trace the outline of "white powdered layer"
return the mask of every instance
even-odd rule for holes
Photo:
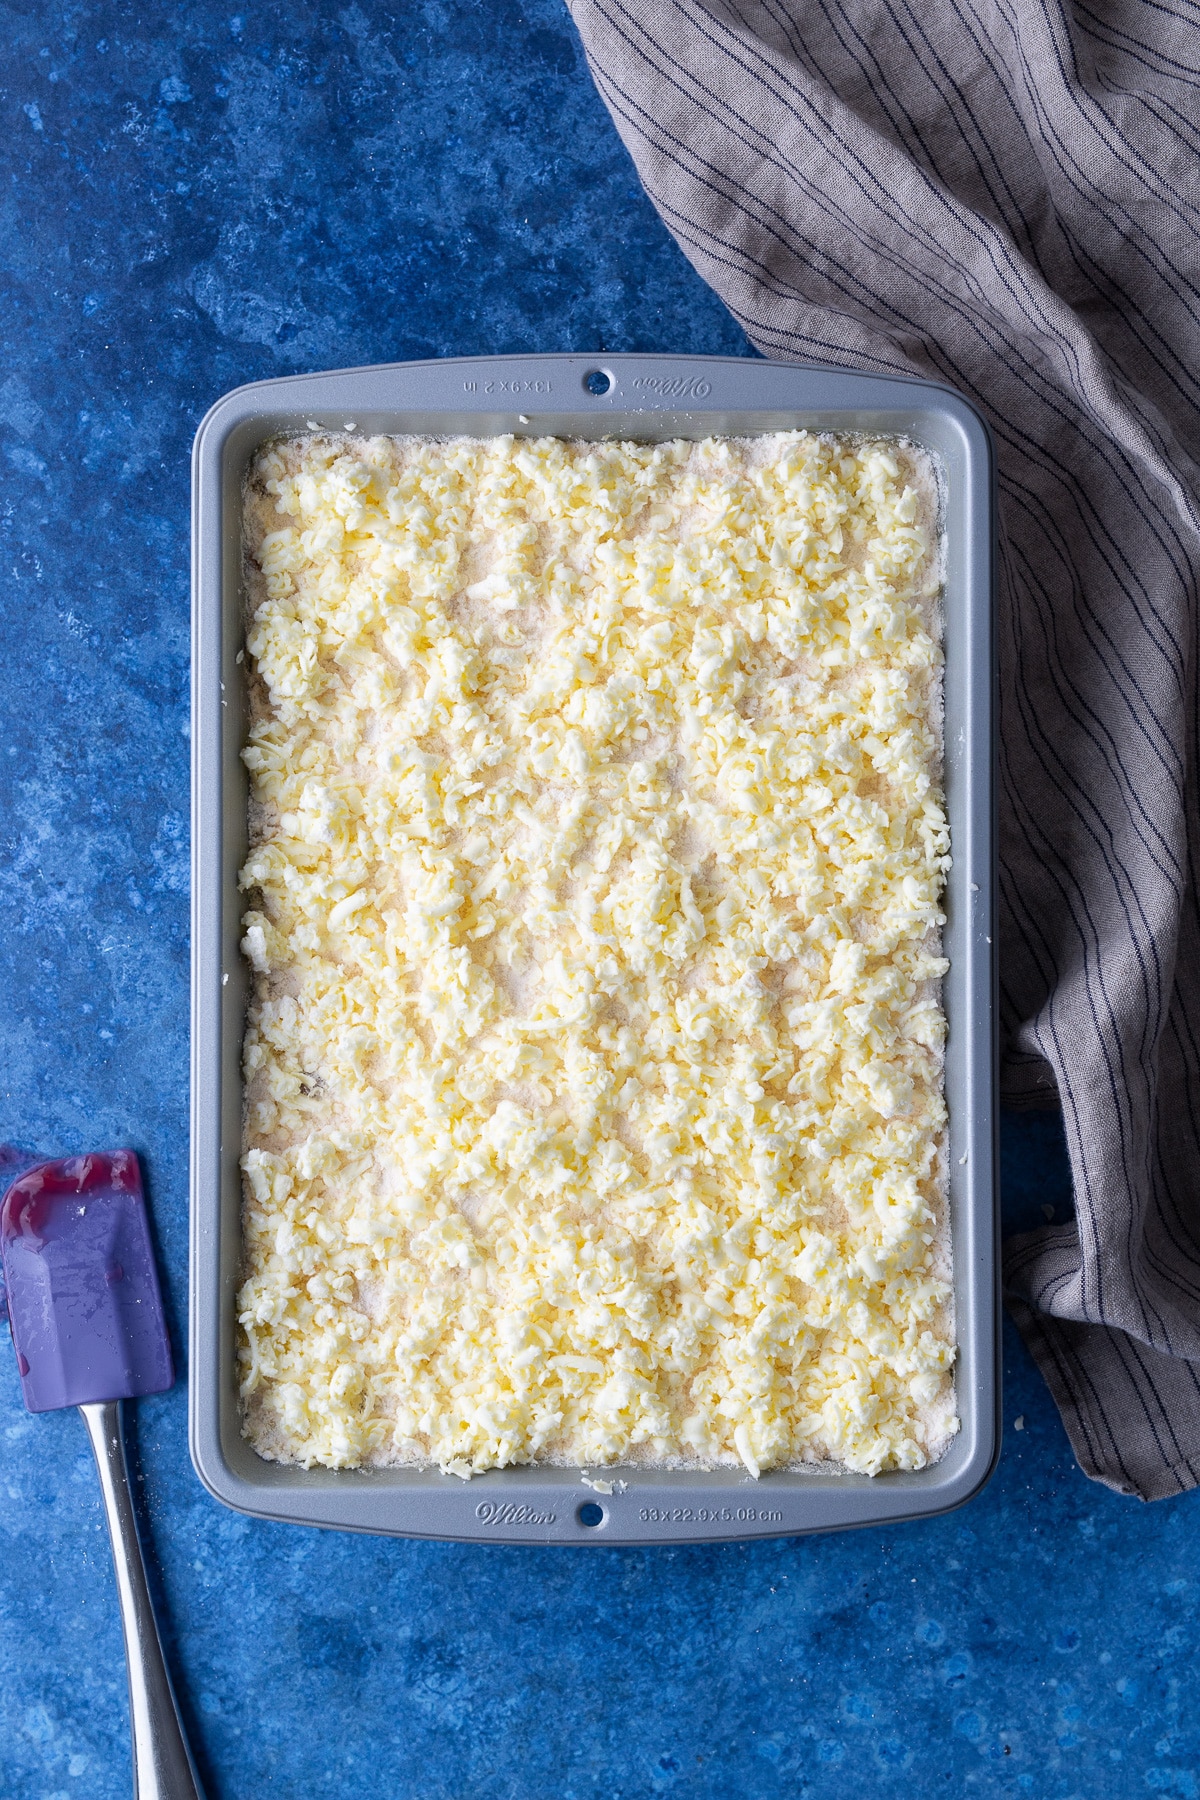
[[[262,1455],[305,1464],[434,1463],[463,1475],[515,1462],[771,1468],[832,1461],[869,1474],[936,1460],[956,1430],[943,1134],[940,896],[949,850],[942,800],[936,489],[930,462],[909,444],[790,434],[660,445],[313,437],[270,446],[252,469],[246,500],[252,803],[245,950],[257,973],[246,1038],[245,1276],[239,1304],[247,1433]]]

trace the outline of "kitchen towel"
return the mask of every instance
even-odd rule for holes
[[[570,0],[596,83],[656,205],[685,252],[766,355],[934,377],[967,392],[990,420],[998,454],[1002,1091],[1012,1102],[1060,1101],[1073,1165],[1076,1220],[1009,1241],[1004,1262],[1008,1301],[1057,1399],[1082,1468],[1115,1489],[1151,1500],[1200,1482],[1200,921],[1197,914],[1197,579],[1200,572],[1200,291],[1200,7],[1187,0]]]

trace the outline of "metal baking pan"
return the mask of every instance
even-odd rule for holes
[[[428,1538],[504,1543],[641,1544],[740,1539],[897,1522],[947,1511],[974,1496],[992,1473],[998,1446],[998,1318],[994,1124],[992,458],[987,428],[965,398],[933,382],[734,358],[548,355],[438,360],[266,380],[237,389],[213,406],[198,430],[193,455],[193,778],[190,1441],[194,1464],[209,1492],[238,1511],[278,1520]],[[238,871],[246,852],[246,783],[240,756],[246,720],[241,665],[241,483],[250,457],[269,436],[306,430],[310,423],[341,432],[642,438],[742,435],[794,428],[907,435],[933,452],[943,470],[945,539],[945,777],[954,856],[946,903],[950,1198],[958,1341],[956,1375],[961,1431],[942,1461],[921,1471],[864,1476],[830,1471],[712,1472],[604,1469],[624,1490],[599,1495],[572,1469],[537,1465],[490,1472],[466,1482],[433,1469],[305,1470],[266,1462],[241,1437],[235,1370],[235,1300],[240,1254],[241,1049],[248,982],[241,957]]]

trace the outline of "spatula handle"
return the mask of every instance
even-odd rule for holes
[[[154,1616],[136,1526],[124,1449],[120,1401],[80,1405],[96,1460],[111,1541],[122,1620],[129,1681],[135,1800],[204,1800],[179,1715]]]

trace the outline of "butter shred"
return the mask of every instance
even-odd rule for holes
[[[462,1475],[515,1463],[771,1468],[830,1460],[865,1473],[924,1467],[955,1432],[949,1236],[945,1213],[941,895],[950,849],[940,784],[939,554],[933,469],[911,444],[798,434],[661,444],[324,436],[280,440],[259,453],[246,486],[250,829],[243,950],[254,974],[245,1041],[244,1276],[238,1304],[245,1430],[261,1454],[307,1466],[429,1462]]]

